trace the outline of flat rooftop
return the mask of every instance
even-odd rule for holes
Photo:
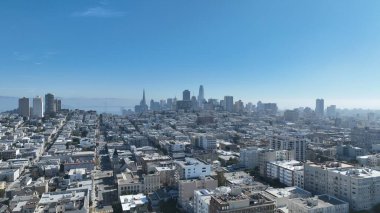
[[[380,177],[380,171],[370,169],[366,168],[359,168],[357,169],[347,169],[341,170],[339,169],[331,170],[332,172],[341,174],[342,175],[354,177],[363,178],[367,178]]]
[[[302,197],[310,197],[311,195],[311,193],[298,187],[292,186],[294,187],[278,188],[269,188],[264,191],[268,192],[271,195],[276,198],[289,197],[293,197],[294,195],[298,195]]]
[[[142,194],[138,194],[136,195],[124,195],[120,196],[120,199],[122,206],[123,211],[130,211],[130,210],[135,208],[140,205],[143,205],[148,203],[148,200],[146,196]]]
[[[308,207],[306,208],[313,209],[324,208],[332,206],[341,205],[343,205],[347,204],[347,205],[349,204],[345,202],[336,198],[325,194],[326,195],[321,195],[311,198],[299,198],[291,199],[291,202],[293,202],[301,206]]]
[[[280,167],[285,168],[289,170],[302,170],[304,166],[303,165],[301,162],[294,160],[286,160],[284,161],[276,161],[268,162],[275,165],[276,165]]]

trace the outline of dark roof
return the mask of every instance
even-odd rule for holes
[[[116,147],[114,150],[113,156],[118,156],[118,153]]]

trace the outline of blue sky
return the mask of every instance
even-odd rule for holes
[[[323,97],[327,104],[336,104],[340,107],[361,107],[380,108],[380,1],[332,0],[264,0],[260,1],[250,0],[161,0],[89,1],[33,1],[1,0],[0,8],[0,95],[17,96],[31,96],[52,92],[62,97],[102,97],[140,99],[142,88],[146,89],[148,99],[157,99],[176,96],[180,98],[184,88],[196,93],[200,84],[204,84],[206,97],[220,98],[226,95],[234,95],[235,99],[255,102],[259,100],[278,102],[281,108],[302,105],[314,106],[314,98]]]

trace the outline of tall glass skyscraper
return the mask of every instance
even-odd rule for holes
[[[200,85],[198,99],[198,101],[201,105],[203,103],[205,99],[204,96],[204,89],[203,85]]]

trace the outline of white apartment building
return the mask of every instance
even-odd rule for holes
[[[306,163],[304,171],[305,179],[304,181],[305,185],[305,189],[317,194],[330,194],[349,203],[351,208],[357,211],[369,209],[375,205],[380,203],[380,171],[373,170],[366,168],[357,169],[350,165],[346,164],[338,164],[340,163],[331,164],[317,165],[313,163]]]
[[[146,195],[139,193],[141,194],[131,195],[124,195],[120,196],[120,201],[122,208],[123,212],[148,212],[148,199],[146,196]]]
[[[240,152],[240,157],[239,161],[241,165],[248,169],[253,169],[258,166],[259,166],[259,152],[263,151],[264,149],[259,148],[255,147],[246,147],[248,148],[241,149]]]
[[[278,179],[279,181],[287,186],[295,186],[302,187],[294,184],[304,183],[303,182],[303,180],[298,181],[300,180],[295,181],[295,177],[300,178],[300,176],[296,175],[296,171],[302,171],[303,169],[303,164],[298,161],[294,160],[289,160],[291,161],[278,161],[268,162],[267,165],[267,177],[271,178],[272,179]]]
[[[211,190],[205,189],[201,189],[199,190],[195,190],[194,193],[194,205],[193,203],[194,209],[194,213],[208,213],[209,211],[209,207],[211,196],[213,193],[213,191]]]
[[[185,158],[185,161],[176,161],[178,168],[180,179],[189,179],[201,177],[209,176],[211,172],[211,165],[204,162],[198,159],[192,158]]]
[[[304,188],[304,171],[303,169],[301,170],[296,170],[294,173],[294,185],[300,187],[300,188]]]
[[[169,152],[183,152],[188,144],[189,146],[190,144],[191,143],[183,141],[169,140],[159,141],[161,147],[165,149]]]
[[[265,149],[259,152],[259,163],[260,173],[262,176],[266,176],[267,164],[267,162],[275,161],[294,160],[295,160],[294,155],[294,151],[292,150],[277,150],[269,149]]]

